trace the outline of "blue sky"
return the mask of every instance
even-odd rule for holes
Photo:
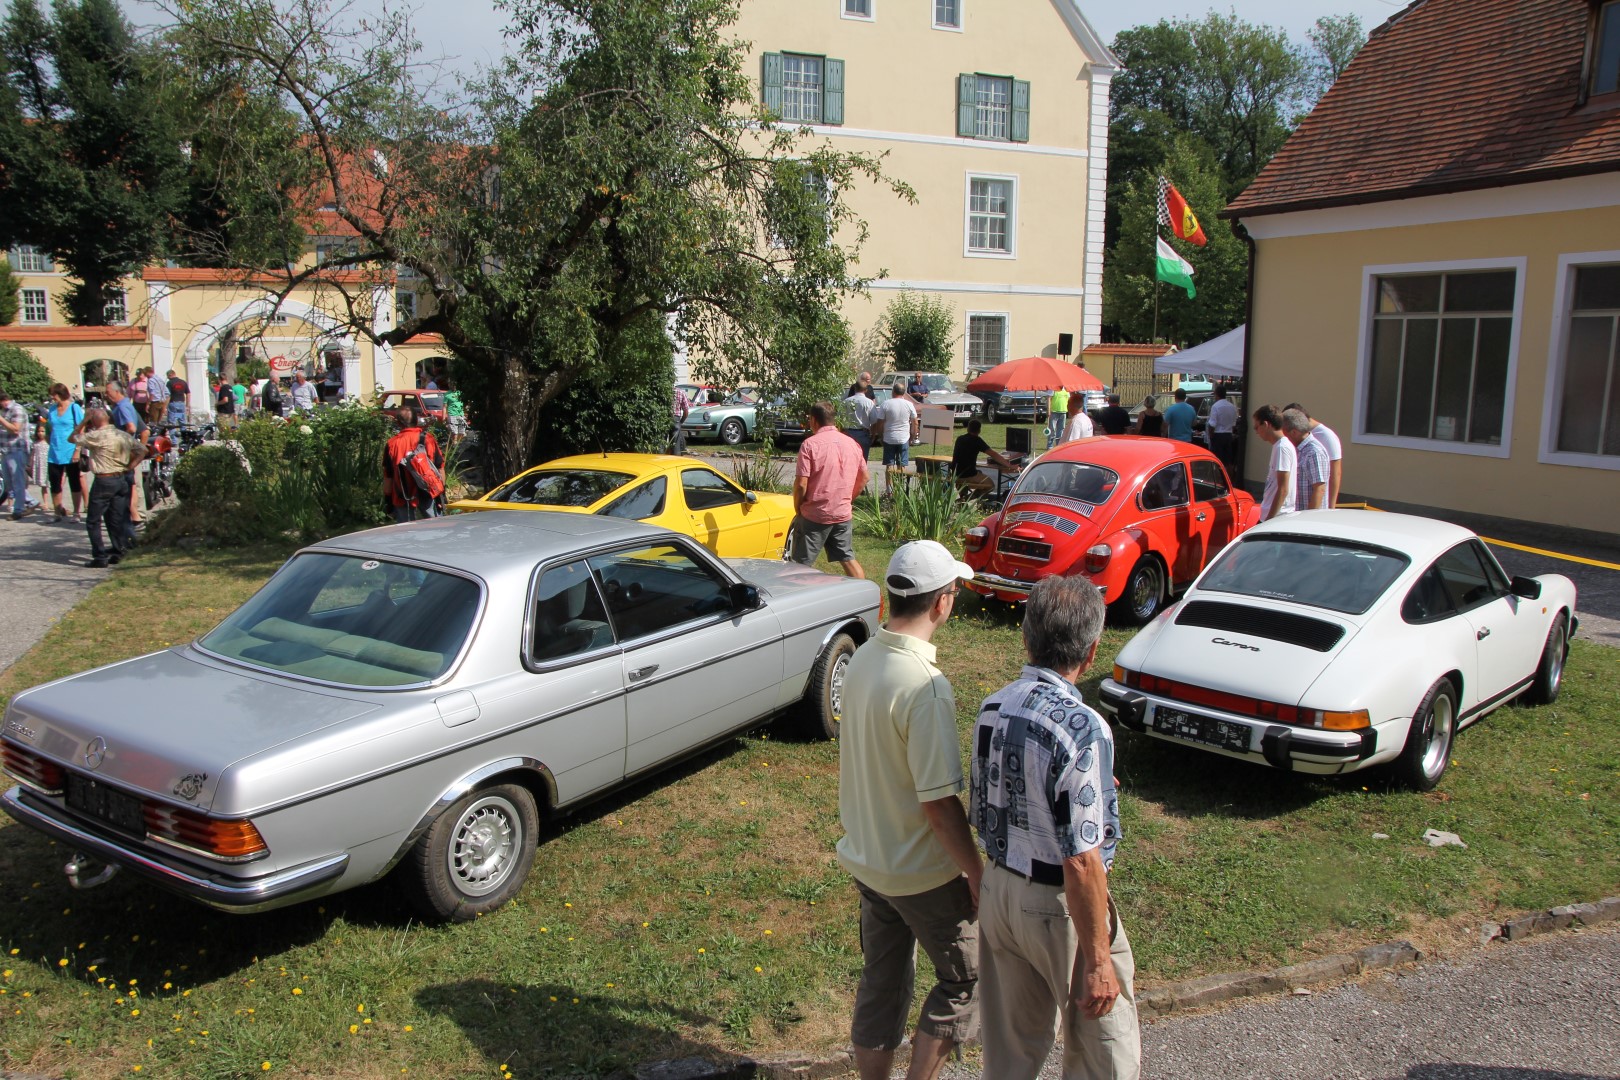
[[[1082,0],[1082,9],[1103,38],[1109,42],[1122,29],[1167,18],[1199,18],[1211,9],[1230,11],[1251,22],[1279,26],[1298,40],[1319,16],[1333,14],[1356,14],[1370,30],[1405,5],[1405,0],[1235,0],[1227,5],[1187,0]],[[441,56],[451,60],[450,67],[466,70],[479,63],[487,63],[502,51],[504,19],[491,0],[424,0],[416,5],[415,21],[427,60]],[[142,0],[120,0],[134,21],[148,26],[163,20],[154,7]],[[358,15],[381,8],[379,0],[355,0],[353,9]],[[1005,5],[1015,0],[981,0]],[[895,3],[919,0],[888,0]]]

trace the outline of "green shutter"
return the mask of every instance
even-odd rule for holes
[[[965,73],[958,76],[957,113],[957,133],[958,137],[973,138],[977,131],[977,74]]]
[[[1029,142],[1029,132],[1030,84],[1026,81],[1012,80],[1010,140],[1016,142]]]
[[[844,61],[827,57],[824,61],[824,77],[822,115],[822,123],[830,125],[841,125],[844,121],[844,104],[845,92]]]
[[[774,116],[780,116],[783,108],[783,58],[781,53],[766,52],[762,56],[762,102],[765,109]]]

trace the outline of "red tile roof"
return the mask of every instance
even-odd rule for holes
[[[1582,67],[1593,6],[1591,0],[1417,0],[1378,29],[1344,73],[1255,180],[1221,214],[1227,218],[1390,200],[1620,170],[1620,111],[1610,99],[1580,105]]]
[[[1082,355],[1144,356],[1160,357],[1174,351],[1174,347],[1166,344],[1111,343],[1096,343],[1086,346],[1082,351]]]
[[[24,324],[0,326],[0,340],[23,344],[51,344],[117,342],[145,342],[149,340],[147,327],[143,325],[113,326],[48,326]]]

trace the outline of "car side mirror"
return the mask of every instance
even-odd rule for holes
[[[739,613],[755,610],[762,606],[759,590],[757,586],[748,582],[737,582],[730,585],[729,594],[732,610]]]
[[[744,493],[744,498],[747,503],[753,504],[758,502],[758,496],[754,491],[750,490]]]
[[[1515,595],[1530,600],[1539,600],[1542,592],[1542,586],[1540,582],[1533,578],[1522,576],[1515,576],[1511,581],[1510,586],[1511,592]]]

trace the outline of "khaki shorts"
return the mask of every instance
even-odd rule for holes
[[[923,1004],[918,1023],[918,1032],[962,1044],[974,1035],[977,1029],[978,931],[966,877],[958,877],[942,886],[918,894],[896,897],[879,894],[859,882],[861,943],[865,964],[857,992],[850,1036],[855,1047],[893,1051],[903,1042],[914,989],[916,948],[919,943],[934,965],[936,981]]]
[[[830,560],[836,562],[854,561],[853,537],[851,521],[828,524],[812,522],[800,515],[795,517],[792,526],[792,538],[789,557],[792,562],[813,565],[824,545]]]

